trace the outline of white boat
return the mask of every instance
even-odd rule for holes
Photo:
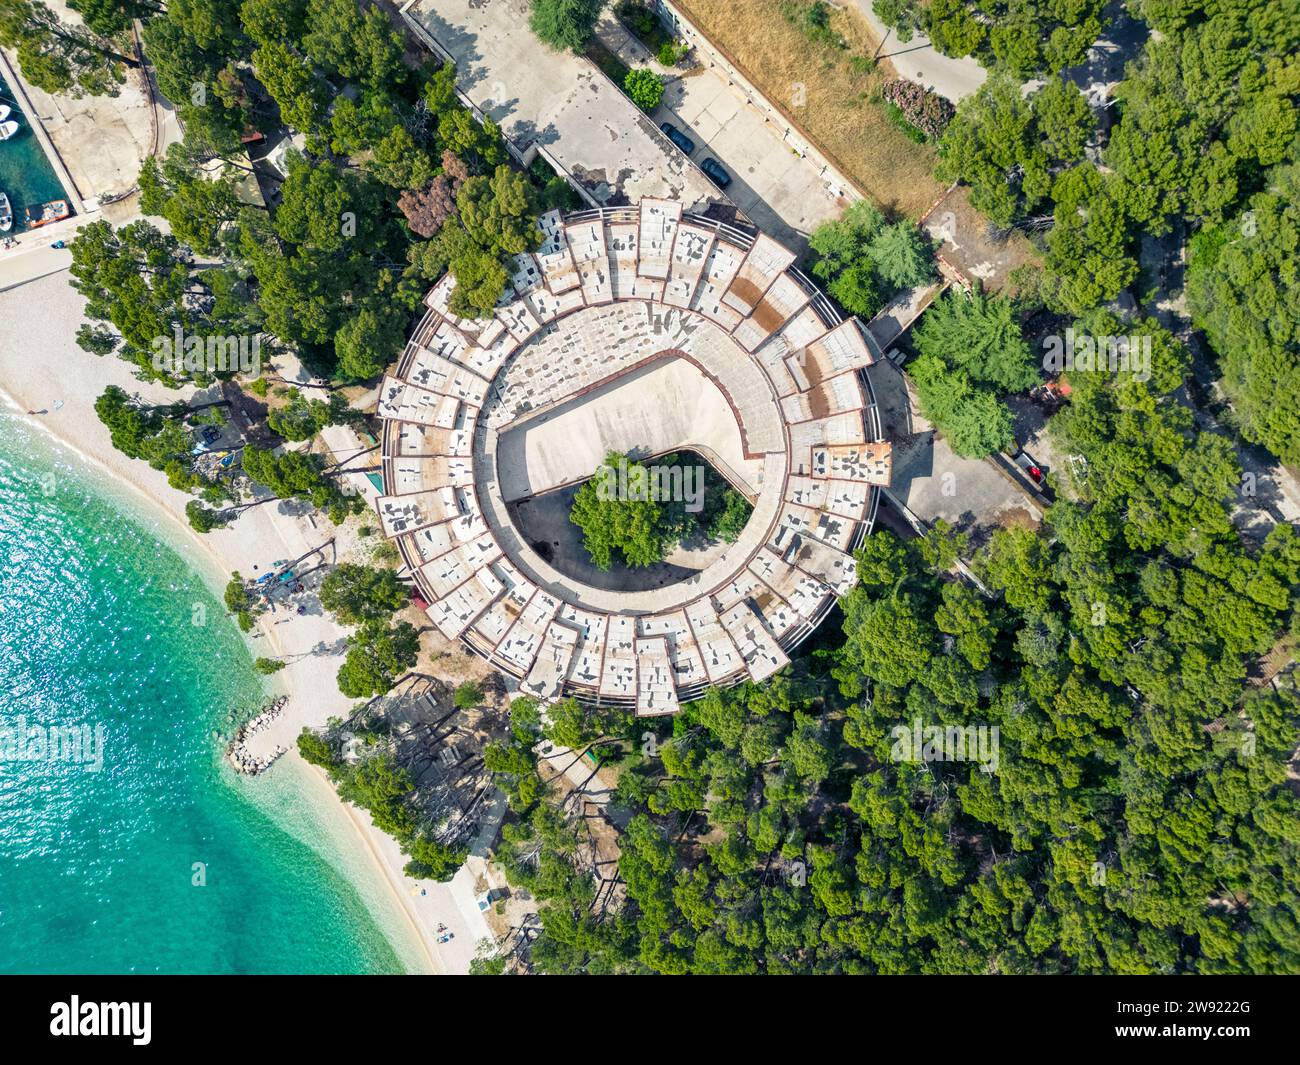
[[[4,192],[0,191],[0,232],[8,232],[12,226],[13,217],[11,205],[7,196]]]
[[[11,113],[11,107],[0,103],[0,121],[3,121],[8,118]]]
[[[15,121],[10,120],[8,121],[0,121],[0,141],[6,140],[12,137],[19,129],[19,124]]]

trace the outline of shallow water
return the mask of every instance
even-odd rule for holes
[[[251,711],[266,697],[244,642],[204,580],[146,524],[95,483],[96,472],[51,450],[45,439],[13,417],[0,416],[0,972],[397,972],[404,968],[357,893],[321,855],[336,857],[337,829],[322,827],[280,765],[256,781],[236,777],[225,765],[214,731],[229,730],[229,713]],[[37,757],[53,726],[86,726],[79,760]]]

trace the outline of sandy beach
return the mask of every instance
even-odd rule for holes
[[[150,401],[171,402],[193,393],[135,380],[127,363],[81,351],[73,338],[82,319],[83,298],[69,286],[67,272],[60,272],[0,293],[0,391],[12,413],[43,430],[105,476],[105,487],[149,522],[162,539],[191,561],[219,596],[232,570],[248,578],[269,571],[277,560],[296,558],[331,541],[336,531],[327,520],[286,503],[269,503],[246,510],[232,525],[201,536],[183,518],[188,495],[170,487],[162,473],[113,449],[106,429],[93,411],[94,401],[110,383]],[[424,972],[465,973],[480,941],[490,934],[474,900],[475,877],[482,870],[482,858],[472,858],[451,884],[409,880],[401,871],[405,861],[394,841],[373,827],[367,814],[340,803],[325,777],[300,761],[293,744],[303,725],[322,726],[331,716],[347,716],[352,703],[337,690],[335,675],[341,662],[346,631],[317,607],[302,616],[284,611],[264,616],[248,641],[253,654],[284,659],[287,666],[271,678],[271,685],[289,696],[284,715],[259,740],[289,748],[289,754],[271,772],[292,772],[304,781],[317,780],[313,795],[324,819],[346,815],[371,859],[371,869],[341,868],[350,881],[385,885],[419,950],[398,950],[399,956],[425,958]],[[456,936],[445,945],[435,942],[438,924],[445,924]],[[364,899],[373,898],[373,890],[360,890]],[[246,784],[256,788],[260,778],[249,778]]]

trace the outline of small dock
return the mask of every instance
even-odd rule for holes
[[[26,93],[25,86],[5,55],[0,50],[0,73],[2,77],[51,166],[75,212],[78,217],[98,208],[98,202],[85,201],[61,156],[50,138]]]

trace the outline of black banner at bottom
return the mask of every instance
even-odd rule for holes
[[[1050,1038],[1053,1045],[1082,1051],[1115,1044],[1177,1045],[1182,1053],[1194,1042],[1231,1054],[1233,1045],[1285,1038],[1293,1024],[1295,983],[1263,977],[1019,978],[871,977],[832,986],[807,980],[748,980],[743,988],[701,987],[700,977],[679,988],[632,986],[575,987],[556,979],[348,977],[91,977],[0,977],[0,1018],[8,1052],[67,1049],[78,1053],[192,1049],[241,1051],[286,1043],[298,1051],[393,1050],[452,1049],[476,1039],[495,1043],[506,1030],[523,1036],[519,1022],[501,1026],[512,1011],[554,1035],[556,1022],[610,1035],[642,1024],[670,1039],[714,1042],[731,1050],[752,1037],[769,1053],[779,1041],[799,1045],[824,1026],[889,1036],[986,1047],[1005,1039]]]

